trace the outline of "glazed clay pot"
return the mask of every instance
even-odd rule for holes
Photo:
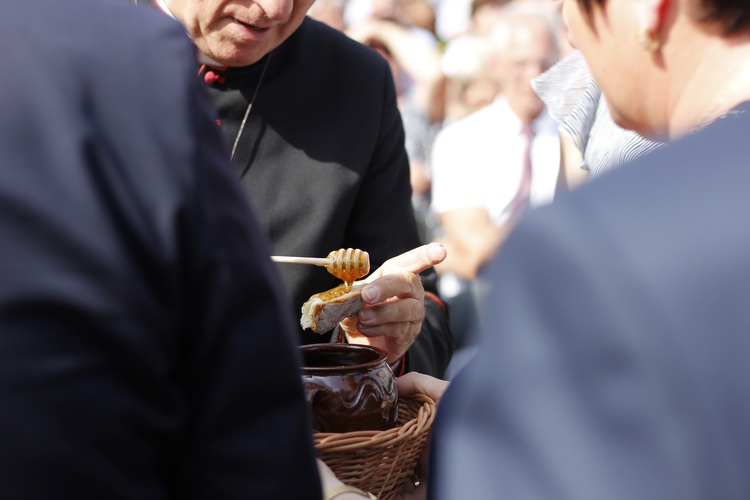
[[[398,413],[398,400],[395,376],[386,361],[386,353],[381,349],[369,346],[333,343],[300,346],[303,362],[302,373],[305,397],[311,409],[315,429],[319,432],[346,432],[362,430],[384,430],[392,427],[396,424]]]

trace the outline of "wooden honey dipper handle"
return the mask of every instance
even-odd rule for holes
[[[322,266],[328,266],[330,263],[330,259],[326,258],[310,258],[304,257],[282,256],[271,256],[272,261],[280,263],[308,264]]]

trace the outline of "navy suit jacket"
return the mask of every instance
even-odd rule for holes
[[[0,427],[0,499],[321,498],[311,436],[311,423],[302,395],[296,332],[278,272],[269,259],[270,246],[235,177],[207,93],[197,80],[194,49],[177,22],[157,13],[99,0],[5,0],[0,11],[0,64],[7,71],[0,87]]]
[[[626,500],[750,499],[750,200],[750,105],[743,105],[742,113],[728,116],[704,130],[583,187],[523,219],[488,272],[494,286],[483,309],[480,353],[458,377],[442,401],[433,436],[432,499],[525,499]]]

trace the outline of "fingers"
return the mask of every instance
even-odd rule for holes
[[[387,261],[367,279],[369,284],[362,290],[362,297],[366,304],[356,318],[347,318],[340,323],[350,343],[363,343],[380,347],[388,352],[390,362],[400,359],[417,337],[425,316],[424,299],[424,289],[418,273],[444,260],[446,256],[446,249],[440,243],[431,243],[404,253]]]
[[[397,378],[397,382],[398,392],[405,395],[421,393],[426,394],[435,401],[438,402],[449,385],[449,382],[424,374],[415,372],[411,372]]]
[[[412,300],[398,300],[388,302],[375,306],[366,306],[366,309],[374,309],[374,314],[371,318],[366,314],[367,319],[365,324],[355,318],[347,318],[340,323],[349,343],[365,344],[379,347],[388,353],[388,362],[392,363],[401,358],[411,346],[417,337],[421,328],[422,320],[404,320],[404,317],[409,318],[414,317],[414,313],[394,313],[394,310],[403,310],[407,307],[409,302],[422,306],[421,314],[416,315],[419,319],[424,317],[423,303]],[[398,321],[387,321],[391,317],[396,318]]]
[[[385,324],[408,322],[421,322],[425,316],[424,301],[413,298],[404,298],[400,299],[389,300],[385,302],[372,305],[367,305],[359,311],[357,318],[362,327],[370,327]]]
[[[376,344],[388,352],[390,361],[397,359],[405,353],[418,336],[423,319],[406,319],[414,316],[410,314],[402,314],[396,315],[398,321],[388,321],[388,317],[393,315],[388,309],[377,306],[372,307],[377,309],[372,317],[365,315],[368,319],[364,323],[356,317],[356,324],[341,322],[342,327],[347,334],[355,332],[366,337],[369,344]],[[402,309],[406,306],[400,302],[408,301],[399,301],[398,307]],[[417,318],[424,318],[423,312]],[[355,318],[347,318],[347,320],[354,320]]]
[[[373,277],[377,278],[384,275],[400,271],[414,273],[418,273],[440,263],[446,258],[447,252],[442,244],[434,242],[429,244],[418,247],[388,260],[377,270],[373,273]]]
[[[416,339],[419,333],[421,322],[401,322],[397,323],[375,324],[370,326],[357,323],[356,329],[359,333],[372,339],[382,338],[382,341],[393,347],[385,350],[401,355],[407,350]]]
[[[424,289],[420,277],[416,274],[408,272],[397,272],[399,273],[384,275],[363,288],[362,293],[362,297],[367,304],[376,304],[387,300],[394,297],[401,298],[414,298],[420,300],[424,300]]]
[[[420,300],[424,300],[424,289],[420,279],[418,273],[443,261],[447,254],[442,244],[436,243],[431,243],[404,253],[387,261],[367,279],[370,284],[362,290],[362,296],[367,304],[376,304],[392,297],[404,298],[411,297]]]
[[[372,339],[379,337],[384,349],[397,359],[409,348],[416,338],[420,331],[422,322],[426,314],[424,304],[424,294],[420,283],[418,295],[415,291],[412,297],[392,297],[382,302],[371,305],[367,304],[357,315],[356,331]]]

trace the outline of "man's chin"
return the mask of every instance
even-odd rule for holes
[[[213,65],[235,67],[241,67],[248,66],[262,59],[266,54],[272,50],[273,45],[265,43],[239,44],[227,42],[223,42],[205,48],[205,50],[199,46],[202,53],[201,62]]]
[[[252,53],[230,54],[220,56],[212,59],[219,63],[221,66],[236,67],[243,67],[251,65],[262,59],[266,52],[256,51],[252,51]]]

